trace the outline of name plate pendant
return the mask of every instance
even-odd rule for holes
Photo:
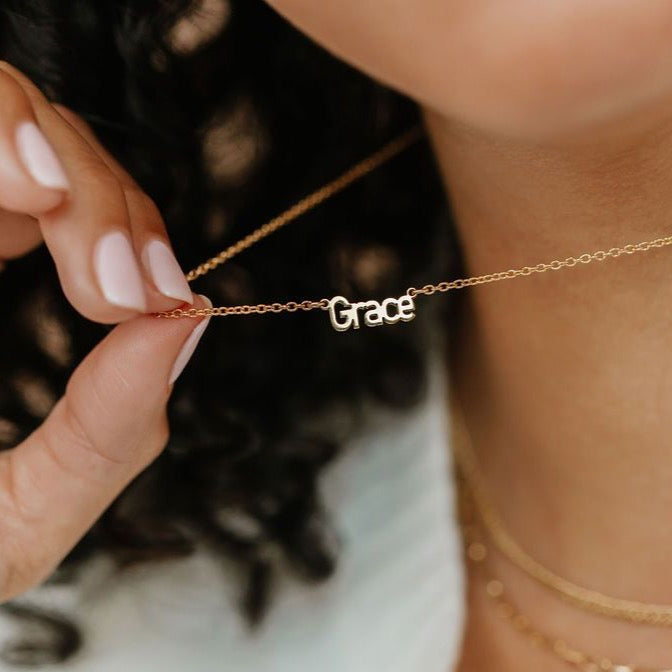
[[[363,324],[368,327],[397,324],[399,322],[409,322],[415,318],[415,303],[413,297],[407,294],[398,298],[387,298],[380,302],[372,300],[354,303],[349,302],[344,296],[335,296],[329,301],[327,309],[329,313],[331,323],[334,329],[341,332],[360,328]]]

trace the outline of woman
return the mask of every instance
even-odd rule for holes
[[[420,104],[450,202],[466,270],[475,275],[662,236],[666,234],[672,80],[672,7],[656,2],[529,3],[418,2],[411,3],[274,0],[274,7],[327,49]],[[666,430],[667,393],[666,250],[598,265],[470,290],[461,305],[451,346],[451,388],[463,411],[491,496],[516,539],[557,574],[605,593],[653,603],[671,602],[666,551],[669,547]],[[456,525],[447,506],[434,502],[431,515],[409,527],[424,534],[410,542],[408,528],[390,527],[395,550],[441,533],[443,569],[413,575],[398,591],[383,570],[395,554],[369,554],[362,580],[345,583],[336,614],[313,602],[283,614],[298,618],[294,629],[271,614],[264,628],[280,627],[282,639],[219,641],[209,632],[197,669],[208,669],[206,661],[230,656],[230,669],[329,669],[336,659],[347,669],[501,670],[610,669],[606,659],[659,669],[670,665],[668,631],[602,617],[561,601],[495,553],[490,567],[526,619],[517,629],[529,634],[527,622],[601,661],[592,665],[537,647],[492,608],[479,571],[470,576],[463,640],[459,567],[453,550]],[[44,577],[129,480],[159,452],[167,437],[163,409],[168,385],[183,366],[201,329],[193,321],[162,322],[139,316],[117,327],[73,376],[68,395],[37,432],[6,455],[4,539],[9,539],[3,597],[8,598]],[[97,321],[118,322],[138,312],[172,309],[185,297],[166,246],[154,271],[147,241],[166,241],[160,218],[125,172],[72,111],[49,104],[18,71],[4,65],[4,161],[3,207],[12,244],[2,256],[24,251],[43,235],[56,264],[64,291],[76,309]],[[318,549],[297,558],[318,577],[329,573],[327,545],[294,543],[297,528],[306,536],[316,527],[296,525],[297,517],[272,529],[291,558],[293,549]],[[17,40],[12,60],[41,84],[44,92],[68,104],[68,78],[50,88],[45,69],[29,59]],[[365,611],[354,593],[381,573],[382,599]],[[255,474],[225,482],[219,492],[231,492],[235,485],[270,487],[260,459]],[[269,49],[274,66],[287,52],[274,50],[273,33],[260,30],[253,50]],[[170,462],[145,491],[162,493],[166,483],[180,482]],[[176,553],[185,539],[169,531],[148,546]],[[437,483],[450,495],[450,481],[442,469],[425,472],[427,490]],[[398,249],[432,240],[430,231],[395,237]],[[292,480],[308,490],[310,510],[315,512],[314,466],[309,478]],[[326,104],[304,115],[308,127],[334,110]],[[120,231],[109,252],[105,257],[98,242],[109,230]],[[412,286],[417,265],[388,276]],[[171,59],[159,50],[153,73],[171,67]],[[245,534],[224,542],[245,554]],[[325,339],[319,347],[334,358],[340,347]],[[360,122],[366,95],[351,97]],[[137,179],[150,185],[147,168],[139,159]],[[410,118],[394,104],[390,106],[395,123]],[[188,415],[190,400],[186,395],[175,411]],[[265,289],[279,291],[280,269]],[[418,189],[418,172],[410,172],[408,188]],[[171,669],[155,650],[152,665]],[[263,562],[252,573],[251,583],[262,580]],[[196,263],[208,255],[201,248],[187,261]],[[207,78],[189,82],[195,96]],[[312,85],[328,88],[329,78],[318,76]],[[297,414],[304,418],[316,409],[305,404]],[[307,640],[323,642],[303,655]],[[278,468],[290,462],[278,448]],[[306,244],[305,263],[310,267],[313,252]],[[398,627],[386,627],[392,608]],[[408,230],[408,220],[386,230]],[[338,113],[351,114],[341,98]],[[440,599],[416,599],[433,591]],[[159,204],[167,192],[154,188]],[[253,599],[247,613],[258,613]]]

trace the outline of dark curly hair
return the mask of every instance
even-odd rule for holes
[[[3,0],[0,6],[0,57],[20,68],[53,100],[63,103],[83,117],[159,205],[181,262],[189,269],[419,120],[417,106],[332,58],[276,16],[260,0],[229,0],[219,34],[186,46],[180,28],[192,26],[200,7],[191,0]],[[315,315],[253,316],[217,322],[175,390],[170,409],[172,436],[163,455],[127,488],[65,561],[52,581],[75,579],[79,568],[95,553],[105,552],[121,566],[189,554],[204,545],[232,558],[241,573],[240,607],[251,624],[263,617],[279,556],[305,580],[325,580],[336,568],[329,517],[321,502],[318,477],[351,432],[366,399],[404,409],[418,401],[424,392],[427,310],[421,318],[402,328],[338,334]],[[286,229],[200,281],[199,289],[219,304],[266,301],[344,294],[354,299],[400,294],[407,286],[446,274],[450,258],[435,251],[451,249],[445,203],[428,146],[424,142]],[[62,299],[48,255],[41,251],[8,266],[0,286],[2,309],[0,360],[0,449],[10,449],[38,426],[62,392],[73,367],[107,331],[83,320]],[[26,665],[65,660],[79,648],[81,636],[75,623],[64,617],[11,603],[3,608],[19,621],[49,629],[51,636],[34,642],[26,635],[5,648],[4,659]]]

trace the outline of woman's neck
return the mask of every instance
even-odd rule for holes
[[[454,382],[457,395],[461,398],[493,498],[521,544],[557,572],[594,589],[625,598],[672,604],[672,576],[669,570],[672,539],[672,247],[471,289],[464,297],[461,326],[455,342]],[[452,203],[469,275],[523,266],[663,236],[672,233],[672,118],[581,142],[533,145],[485,137],[429,114],[427,120]]]

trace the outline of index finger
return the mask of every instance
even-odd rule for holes
[[[44,97],[28,79],[10,66],[0,64],[0,76],[10,76],[29,99],[40,126],[62,162],[71,186],[67,200],[58,208],[40,216],[39,221],[45,241],[54,259],[63,290],[72,304],[86,317],[101,322],[120,322],[138,312],[155,312],[172,309],[191,299],[191,292],[168,244],[161,217],[150,199],[137,188],[130,187],[130,176],[121,176],[81,134]],[[143,252],[153,242],[150,264],[144,263]]]

